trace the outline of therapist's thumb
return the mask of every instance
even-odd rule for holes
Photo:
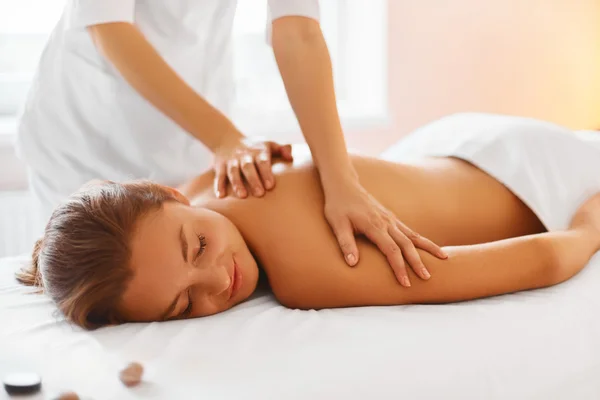
[[[344,256],[346,263],[350,266],[354,266],[358,263],[359,255],[357,246],[352,227],[349,221],[341,220],[336,223],[336,225],[332,226],[340,248]]]
[[[272,155],[277,156],[287,161],[291,161],[293,160],[292,153],[292,146],[288,144],[289,145],[281,145],[275,142],[269,142],[269,147]]]
[[[292,146],[290,145],[286,145],[281,147],[281,157],[286,160],[288,161],[292,161],[293,159],[292,150]]]

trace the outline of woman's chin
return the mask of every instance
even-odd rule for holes
[[[258,269],[259,268],[255,267],[247,271],[244,277],[245,281],[244,281],[240,290],[238,303],[242,302],[248,299],[255,291],[257,287],[258,281]]]

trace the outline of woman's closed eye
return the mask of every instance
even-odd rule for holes
[[[203,235],[198,235],[199,244],[199,248],[198,251],[195,256],[194,261],[195,261],[204,253],[207,244],[206,239]]]
[[[179,318],[187,318],[191,314],[193,307],[192,292],[191,294],[192,289],[190,287],[187,292],[188,298],[188,304],[184,311],[180,313]],[[204,253],[205,249],[206,249],[207,243],[205,236],[201,235],[197,235],[199,243],[199,248],[194,258],[194,262],[196,262],[200,256]]]
[[[193,308],[193,304],[191,292],[191,288],[187,290],[188,298],[188,305],[184,311],[180,314],[180,318],[188,318],[191,313]]]

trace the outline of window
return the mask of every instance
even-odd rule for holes
[[[320,4],[321,12],[321,24],[332,58],[339,112],[344,126],[348,129],[384,124],[387,119],[387,9],[386,0],[321,0]],[[265,33],[267,0],[238,1],[234,33],[235,74],[237,92],[233,118],[243,131],[252,134],[269,134],[279,136],[299,130],[285,93],[272,52],[266,41]]]
[[[346,129],[355,127],[363,123],[384,122],[387,116],[386,69],[386,18],[386,0],[322,0],[321,5],[321,22],[333,60],[336,89],[341,117]],[[249,134],[283,134],[299,130],[288,103],[272,52],[266,41],[265,33],[267,0],[240,0],[234,28],[235,66],[237,92],[233,118],[243,131]],[[10,142],[15,128],[15,118],[24,100],[39,57],[54,25],[60,17],[65,0],[0,0],[0,146]]]
[[[25,99],[38,59],[53,28],[60,17],[66,0],[0,0],[0,170],[6,171],[0,174],[0,244],[0,257],[28,252],[44,221],[38,221],[29,207],[31,198],[28,192],[24,168],[15,157],[12,145],[16,129],[16,116]],[[386,0],[321,0],[321,22],[332,57],[339,110],[345,130],[386,123],[387,111],[386,31],[387,9]],[[266,41],[267,0],[239,0],[234,29],[234,64],[237,93],[232,117],[245,133],[263,135],[286,140],[284,135],[297,133],[299,129],[288,103],[272,52]]]
[[[64,0],[0,0],[0,117],[13,116],[17,113],[25,98],[29,83],[33,74],[40,54],[54,25],[58,21]]]

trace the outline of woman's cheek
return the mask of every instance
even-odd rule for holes
[[[211,232],[211,235],[210,235],[212,243],[211,256],[216,262],[218,262],[220,257],[222,256],[226,247],[225,242],[222,237],[222,235],[220,235],[215,232]]]
[[[196,317],[204,317],[216,314],[224,311],[230,308],[226,303],[220,304],[222,303],[217,303],[213,301],[209,301],[205,300],[205,301],[202,305],[198,307],[198,311],[193,315]]]
[[[219,221],[219,223],[214,225],[211,231],[211,235],[214,239],[216,246],[219,250],[219,254],[229,253],[231,242],[230,238],[231,234],[230,233],[232,229],[225,221]]]

